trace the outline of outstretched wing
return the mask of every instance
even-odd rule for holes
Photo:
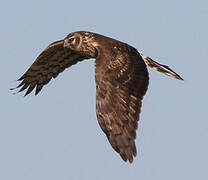
[[[56,78],[57,77],[59,73],[63,72],[64,70],[72,65],[77,63],[77,62],[87,58],[69,49],[65,49],[63,45],[65,41],[61,40],[55,42],[51,44],[42,52],[31,66],[22,77],[17,80],[22,81],[22,82],[16,87],[21,89],[17,92],[20,92],[26,89],[27,89],[25,96],[32,92],[32,91],[36,86],[35,96],[39,93],[43,86],[47,84],[52,78]]]
[[[144,62],[139,54],[135,56],[129,52],[128,55],[117,56],[116,60],[113,60],[108,63],[105,58],[96,60],[95,64],[96,68],[95,70],[96,82],[96,106],[97,116],[99,124],[106,135],[109,141],[112,146],[120,155],[124,161],[133,162],[133,157],[137,155],[136,147],[135,145],[136,131],[138,127],[139,115],[140,114],[143,96],[145,95],[148,85],[148,72],[146,66]],[[103,64],[107,64],[106,66]]]

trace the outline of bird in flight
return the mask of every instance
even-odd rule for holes
[[[101,128],[106,135],[111,145],[116,152],[120,154],[121,158],[125,161],[133,162],[133,158],[137,155],[136,144],[135,146],[136,133],[142,104],[142,100],[147,90],[149,79],[147,67],[152,68],[167,75],[180,80],[184,80],[181,77],[167,66],[158,63],[143,54],[133,47],[127,44],[111,38],[95,33],[83,31],[71,33],[64,39],[52,43],[41,53],[27,71],[18,79],[21,83],[16,87],[21,89],[17,92],[20,92],[26,89],[25,97],[35,89],[35,95],[37,95],[41,90],[51,79],[56,77],[67,68],[77,63],[86,59],[95,59],[96,102],[96,111],[98,122]]]

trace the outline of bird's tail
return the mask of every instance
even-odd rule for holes
[[[144,55],[140,52],[139,52],[143,59],[145,63],[148,67],[153,68],[153,69],[165,74],[171,77],[181,80],[183,80],[180,76],[168,67],[168,66],[160,64],[148,57]]]

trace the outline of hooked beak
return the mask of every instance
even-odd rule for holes
[[[69,48],[69,46],[68,39],[66,39],[65,38],[63,47],[65,48]]]

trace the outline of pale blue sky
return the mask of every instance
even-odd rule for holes
[[[53,1],[28,1],[24,0],[14,1],[9,0],[1,3],[0,12],[1,85],[0,90],[1,107],[0,120],[0,180],[97,180],[116,179],[122,180],[130,179],[151,180],[184,180],[207,179],[208,173],[208,147],[207,142],[208,136],[207,100],[208,35],[208,0],[179,0],[169,1],[165,0],[127,1],[114,1],[110,0],[100,1],[93,0],[83,1],[78,0],[74,1],[67,0]],[[84,30],[100,33],[121,40],[134,46],[158,62],[168,65],[185,79],[184,82],[169,78],[160,73],[150,70],[150,83],[148,91],[143,101],[143,105],[136,142],[138,151],[138,155],[135,159],[133,164],[124,163],[119,156],[110,146],[104,134],[98,125],[95,112],[95,91],[94,68],[93,60],[82,62],[64,72],[43,89],[37,97],[33,94],[23,99],[23,94],[13,95],[8,89],[17,85],[16,79],[22,75],[46,46],[53,41],[63,39],[69,32]]]

